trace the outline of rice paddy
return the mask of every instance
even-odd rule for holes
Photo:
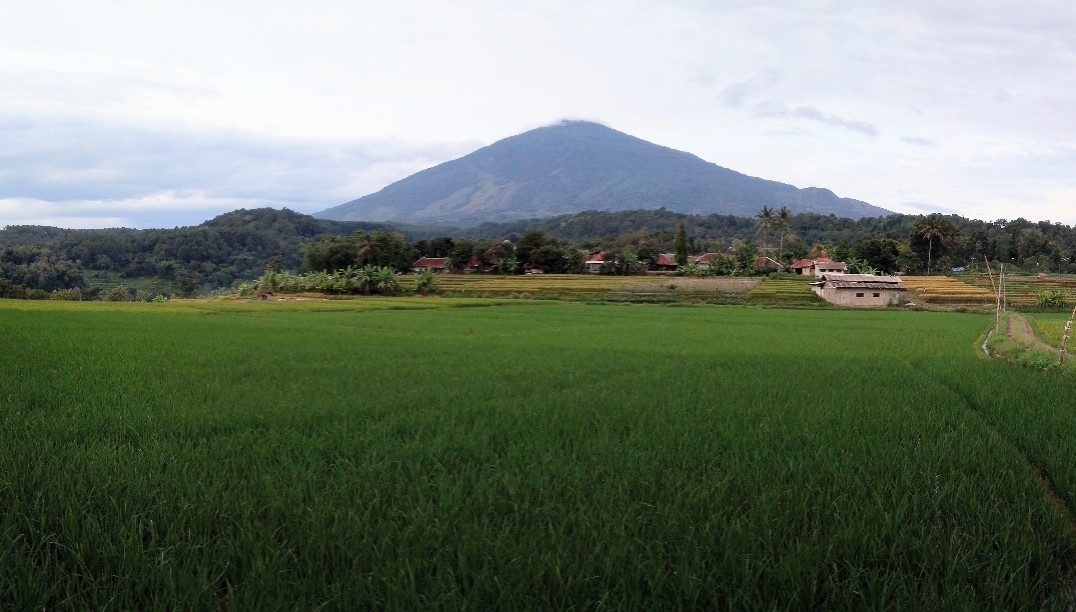
[[[950,276],[908,276],[901,279],[909,290],[911,299],[924,303],[938,305],[987,305],[995,303],[996,297],[994,290],[971,284]]]
[[[714,306],[679,307],[425,298],[336,301],[127,303],[0,302],[0,544],[0,608],[35,609],[539,609],[598,608],[619,609],[1063,609],[1074,602],[1076,475],[1076,416],[1070,404],[1076,381],[977,357],[978,342],[994,318],[977,314],[903,311],[780,310]]]
[[[1065,297],[1070,305],[1076,297],[1076,275],[1066,274],[1018,274],[1007,273],[1005,279],[1006,299],[1008,304],[1019,307],[1038,305],[1040,296],[1044,294],[1057,293]],[[991,280],[984,272],[962,276],[970,283],[978,286],[988,291],[993,291]],[[996,269],[993,278],[994,283],[998,282]]]

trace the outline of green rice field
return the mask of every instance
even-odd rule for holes
[[[1038,337],[1047,343],[1056,347],[1060,346],[1064,333],[1064,328],[1072,312],[1067,310],[1063,312],[1040,312],[1030,313],[1026,315],[1032,323]],[[1070,349],[1076,349],[1076,345],[1070,337]],[[1070,330],[1070,336],[1076,335],[1076,330]]]
[[[266,609],[641,609],[1005,609],[1067,609],[1076,601],[1076,413],[1072,404],[1076,380],[984,358],[979,347],[992,315],[896,310],[784,310],[729,306],[595,305],[546,301],[419,298],[332,301],[97,303],[0,301],[0,609]]]

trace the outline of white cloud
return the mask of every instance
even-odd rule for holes
[[[928,202],[972,216],[1048,218],[1074,223],[1072,159],[1064,152],[1076,146],[1070,127],[1076,119],[1076,5],[1055,2],[819,0],[765,2],[551,0],[370,3],[328,0],[313,7],[284,1],[88,3],[71,0],[7,0],[0,9],[0,199],[52,203],[62,208],[40,218],[103,218],[147,225],[174,225],[185,208],[153,208],[154,197],[193,202],[185,193],[225,206],[284,205],[309,213],[364,195],[421,168],[461,155],[485,143],[565,117],[590,116],[618,129],[743,172],[803,186],[820,186],[894,210],[917,211],[909,202]],[[79,210],[80,202],[129,202],[126,208],[65,215],[61,209]]]
[[[50,204],[49,218],[90,218],[77,211],[102,214],[111,222],[118,219],[143,227],[152,224],[156,214],[163,225],[175,225],[174,218],[198,223],[201,211],[220,213],[238,207],[285,206],[308,214],[347,201],[440,161],[469,151],[475,143],[413,143],[372,139],[343,141],[275,137],[234,130],[180,129],[149,123],[125,123],[66,117],[16,117],[0,115],[0,139],[7,145],[0,150],[0,196],[8,204],[0,209],[0,224],[20,223],[40,213],[27,210]]]

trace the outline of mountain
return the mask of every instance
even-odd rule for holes
[[[315,214],[319,218],[339,220],[387,221],[473,225],[488,221],[507,221],[595,210],[665,209],[679,213],[754,216],[762,206],[779,207],[786,204],[793,213],[813,212],[851,218],[882,216],[891,212],[858,200],[839,197],[827,189],[805,188],[752,177],[722,167],[685,152],[657,145],[593,122],[565,121],[506,138],[465,156],[422,171],[394,183],[377,192]]]

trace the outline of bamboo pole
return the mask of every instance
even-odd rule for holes
[[[1002,276],[999,282],[1002,288],[1002,312],[1008,312],[1008,291],[1005,287],[1005,266],[1006,265],[1002,264]]]
[[[1001,279],[1003,275],[1004,266],[1001,263],[1001,271],[999,274],[999,282],[996,288],[996,299],[997,301],[996,310],[995,333],[999,333],[1001,306]]]
[[[1074,307],[1073,311],[1068,320],[1065,327],[1060,349],[1059,358],[1059,363],[1062,364],[1064,363],[1067,351],[1067,345],[1070,337],[1070,333],[1073,322],[1073,318],[1076,317],[1076,307]]]
[[[994,280],[990,266],[989,259],[984,256],[984,260],[988,273],[988,278],[991,280],[992,290],[997,291],[997,287]]]

